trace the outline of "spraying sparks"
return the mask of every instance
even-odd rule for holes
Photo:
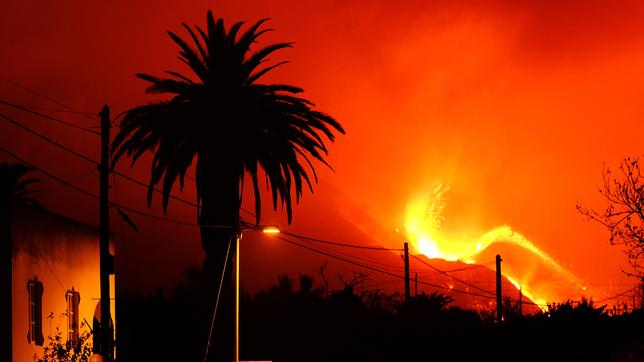
[[[450,261],[460,261],[470,264],[479,262],[478,258],[482,252],[492,245],[503,243],[518,246],[546,266],[558,280],[570,286],[584,285],[580,280],[527,238],[506,225],[494,228],[477,237],[458,235],[443,230],[442,223],[444,219],[443,212],[446,204],[445,195],[449,190],[449,185],[437,183],[430,192],[423,197],[414,199],[407,204],[405,219],[405,231],[410,242],[415,249],[429,258],[438,258]],[[528,266],[517,268],[515,260],[515,266],[509,265],[503,268],[503,275],[518,288],[522,288],[523,294],[537,304],[546,304],[546,300],[551,300],[563,297],[547,286],[536,287],[536,283],[532,278],[534,270],[525,270]]]

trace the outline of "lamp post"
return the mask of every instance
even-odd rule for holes
[[[278,227],[270,225],[265,225],[251,226],[247,225],[240,227],[236,240],[235,261],[235,357],[234,361],[239,362],[239,318],[240,282],[240,241],[242,237],[242,230],[254,230],[269,234],[277,234],[281,232]]]

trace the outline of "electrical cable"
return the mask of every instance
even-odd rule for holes
[[[493,262],[490,262],[481,264],[477,264],[473,266],[460,268],[453,269],[449,270],[445,270],[444,272],[449,273],[461,272],[470,270],[474,270],[484,268],[488,266],[489,265],[495,264],[494,260]],[[424,275],[428,277],[441,274],[443,273],[432,273],[432,274]]]
[[[12,124],[24,130],[49,143],[79,158],[96,166],[99,166],[98,162],[81,153],[70,148],[46,136],[31,128],[24,125],[12,118],[0,113],[0,117],[3,118]],[[120,177],[148,189],[149,185],[135,178],[121,172],[114,170],[112,172]],[[196,208],[197,204],[174,195],[169,195],[169,198],[191,206]],[[152,189],[158,193],[162,194],[162,191],[155,187]]]
[[[1,146],[0,147],[0,151],[5,153],[33,169],[38,171],[60,183],[65,185],[68,187],[95,199],[100,200],[100,197],[97,195],[70,183],[62,178],[51,173],[42,168],[38,167],[22,158],[14,153]],[[112,202],[109,202],[112,207],[118,208],[140,215],[149,217],[155,219],[177,224],[191,226],[199,226],[198,224],[176,220],[158,216],[151,214],[129,207]]]
[[[593,303],[601,303],[614,299],[618,298],[627,294],[639,288],[639,286],[635,286],[635,287],[629,289],[623,292],[613,296],[596,301]]]
[[[366,269],[370,270],[395,277],[404,279],[404,276],[396,274],[372,267],[363,264],[344,258],[333,255],[320,250],[316,249],[282,237],[277,236],[277,238],[290,244],[304,248],[314,252],[334,258],[345,262],[351,264],[362,267]],[[470,295],[488,299],[495,299],[495,297],[470,292],[426,282],[418,280],[418,283],[424,285],[439,289],[448,290],[457,293]]]
[[[16,87],[20,88],[26,91],[46,100],[52,103],[67,109],[72,112],[77,114],[82,115],[96,122],[96,118],[87,115],[92,113],[88,112],[82,112],[75,109],[67,105],[57,101],[39,92],[29,88],[19,83],[0,75],[0,80],[1,80]]]
[[[12,152],[1,146],[0,151],[1,151],[17,160],[66,186],[95,199],[100,200],[99,196],[74,185],[67,181],[29,162]],[[301,244],[297,242],[280,237],[277,238],[289,243],[309,250],[327,256],[370,270],[403,279],[403,276],[368,265],[351,260],[347,257],[339,256],[330,252],[322,251],[313,247]],[[231,228],[234,226],[207,225],[203,225],[171,219],[154,215],[116,203],[110,201],[110,206],[132,212],[132,213],[163,221],[182,225],[198,227],[225,228]],[[457,293],[475,296],[490,299],[495,299],[495,297],[461,290],[447,287],[419,280],[418,284],[428,286],[439,289],[448,290]],[[526,301],[522,301],[523,304],[542,306],[544,305]],[[618,297],[633,290],[633,288],[622,294],[609,298],[612,299]],[[511,301],[517,302],[517,299],[505,298]]]
[[[356,255],[341,252],[324,246],[318,245],[306,240],[305,238],[300,241],[313,248],[324,251],[331,254],[345,258],[356,260],[371,266],[376,267],[384,268],[388,269],[393,272],[404,272],[404,267],[400,266],[395,267],[391,265],[361,257]]]
[[[29,110],[44,112],[60,113],[73,114],[81,115],[96,116],[95,112],[79,112],[55,108],[51,108],[29,105],[31,104],[22,104],[14,103],[15,105],[26,108]]]
[[[98,163],[90,158],[68,147],[45,136],[31,128],[24,125],[12,118],[0,113],[0,116],[9,122],[22,129],[53,145],[54,145],[84,160],[98,166]],[[148,188],[149,185],[126,174],[113,170],[115,174],[139,185]],[[198,208],[198,205],[195,203],[170,194],[168,197],[185,204]],[[43,114],[38,114],[44,117],[62,122],[68,125],[88,131],[99,135],[100,133],[74,125],[68,122],[57,119]],[[244,208],[240,208],[241,211],[246,213],[253,217],[257,216]],[[158,193],[162,193],[158,188],[154,187],[153,190]],[[194,178],[188,175],[190,179],[196,182]],[[7,102],[0,101],[0,103],[9,104]]]
[[[97,166],[97,162],[84,155],[45,136],[5,115],[0,113],[1,117],[18,127],[80,158]],[[37,107],[22,106],[11,102],[0,100],[2,104],[31,113],[50,120],[100,136],[99,132],[41,113]],[[80,112],[66,105],[4,77],[0,76],[1,80],[34,94],[53,103],[68,109],[68,111],[58,110],[48,110],[53,111],[75,113],[96,121],[96,117],[89,117],[90,112]],[[283,232],[284,234],[301,239],[315,242],[344,247],[361,249],[395,251],[400,251],[403,249],[392,249],[388,248],[364,246],[353,244],[334,242],[291,233]],[[207,227],[224,228],[233,226],[200,225],[157,216],[116,203],[110,202],[111,206],[124,209],[133,213],[164,221],[183,225]],[[36,167],[21,159],[4,148],[0,148],[4,152],[8,154],[68,187],[72,188],[94,198],[99,197],[72,184],[76,179],[66,181],[40,168]],[[428,264],[412,254],[413,258],[445,275],[466,285],[490,294],[494,293],[464,281]],[[141,186],[149,187],[150,186],[128,175],[114,171],[115,174]],[[171,194],[169,197],[176,200],[197,208],[197,204],[175,196]],[[635,287],[617,295],[595,302],[599,303],[619,297],[628,293],[637,288]],[[479,268],[485,265],[480,265],[475,267],[456,269],[448,272],[454,272]],[[458,292],[465,292],[430,284],[428,285]],[[242,208],[240,210],[254,217],[254,213]],[[344,259],[330,253],[329,256]],[[536,303],[522,302],[526,304],[540,305]],[[81,178],[92,172],[89,172],[78,177]],[[154,191],[161,193],[158,189],[154,187]],[[424,282],[418,282],[422,284],[429,284]],[[187,176],[193,180],[192,176]]]
[[[475,285],[458,278],[453,276],[446,272],[435,267],[414,255],[410,253],[410,256],[425,265],[440,273],[445,275],[461,283],[476,289],[480,291],[488,293],[492,295],[493,295],[497,294],[493,292],[479,287]]]
[[[31,108],[30,108],[10,102],[4,100],[0,100],[0,104],[3,104],[7,106],[27,112],[32,114],[37,115],[43,118],[57,122],[64,125],[90,133],[96,135],[100,135],[100,132],[69,122],[37,111]]]
[[[0,113],[0,117],[1,117],[18,127],[57,147],[82,159],[98,167],[99,163],[84,155],[68,147],[45,136],[29,127],[23,125],[19,122],[12,118]],[[402,249],[396,249],[379,247],[365,246],[343,243],[333,242],[291,233],[284,233],[291,236],[316,242],[339,246],[362,249],[388,251],[402,251]],[[114,171],[115,174],[139,185],[147,188],[150,186],[130,176]],[[197,207],[197,204],[172,195],[169,196],[169,197],[194,207]],[[154,191],[161,193],[161,191],[154,187]],[[142,212],[129,210],[136,213],[140,213]],[[183,222],[176,222],[174,223],[187,224]],[[165,220],[171,220],[166,218],[161,218]]]
[[[399,249],[379,247],[367,246],[353,244],[334,242],[325,240],[306,236],[296,234],[288,232],[282,232],[283,234],[301,239],[303,239],[319,243],[327,244],[337,246],[352,248],[373,250],[386,251],[403,251],[403,249],[397,248]]]
[[[84,155],[62,144],[55,141],[48,137],[43,135],[36,131],[7,116],[4,114],[0,113],[0,117],[4,119],[14,125],[30,133],[43,140],[64,150],[84,160],[97,166],[99,165],[99,163]]]
[[[73,183],[80,180],[89,175],[95,172],[97,172],[97,168],[93,167],[92,168],[85,172],[79,175],[68,180],[66,181],[69,183]],[[47,194],[52,193],[64,187],[66,187],[66,185],[62,184],[59,185],[54,187],[48,190],[38,192],[40,193],[38,194]]]

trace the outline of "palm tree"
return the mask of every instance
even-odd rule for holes
[[[28,203],[36,203],[30,196],[31,191],[27,187],[39,180],[31,178],[24,179],[25,174],[32,170],[26,166],[19,164],[0,163],[0,263],[2,266],[0,281],[1,285],[0,290],[0,310],[2,322],[2,328],[0,340],[1,360],[6,361],[12,361],[12,266],[13,244],[11,213],[11,205],[17,202]]]
[[[216,266],[223,265],[228,245],[239,231],[244,176],[250,177],[254,193],[256,224],[260,222],[261,208],[260,177],[264,176],[270,190],[274,210],[279,205],[286,208],[289,224],[292,219],[292,195],[298,203],[305,186],[312,190],[312,181],[318,182],[312,162],[316,160],[329,167],[324,158],[327,154],[325,140],[334,141],[334,131],[344,133],[342,126],[331,117],[314,109],[311,102],[298,96],[302,89],[289,85],[259,83],[260,78],[285,62],[264,66],[268,56],[281,49],[292,47],[289,42],[269,45],[251,54],[250,49],[259,37],[271,29],[260,29],[267,19],[259,21],[241,33],[243,22],[238,22],[227,30],[222,19],[215,19],[210,10],[207,15],[207,29],[182,24],[192,41],[192,46],[172,32],[167,32],[180,49],[179,59],[188,65],[193,77],[170,71],[164,72],[170,77],[158,77],[146,74],[136,75],[151,84],[146,92],[169,95],[156,102],[135,107],[125,113],[113,142],[113,166],[125,154],[131,157],[133,165],[147,150],[154,152],[148,189],[148,202],[150,206],[155,188],[160,185],[163,208],[166,212],[171,191],[176,182],[183,188],[187,171],[196,158],[197,219],[200,226],[202,247],[206,254],[205,266],[216,276]]]

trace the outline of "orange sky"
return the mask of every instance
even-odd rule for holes
[[[321,215],[319,210],[345,211],[358,208],[387,231],[402,226],[406,202],[438,181],[451,184],[446,198],[445,227],[484,231],[507,223],[590,283],[629,283],[619,269],[627,263],[618,249],[607,245],[608,234],[599,226],[584,222],[574,204],[602,207],[598,192],[603,161],[613,165],[624,155],[640,156],[643,112],[641,99],[644,88],[644,6],[638,1],[603,2],[597,1],[408,1],[402,2],[366,1],[190,1],[36,2],[7,0],[0,15],[0,73],[78,109],[95,111],[108,102],[115,113],[150,99],[142,93],[145,85],[133,77],[133,73],[183,69],[176,59],[176,49],[163,31],[170,29],[181,32],[180,21],[203,24],[208,7],[229,22],[271,17],[270,26],[277,29],[263,41],[295,41],[295,47],[274,57],[293,61],[269,78],[302,86],[307,97],[343,123],[348,133],[332,146],[330,160],[337,172],[323,171],[316,195],[306,194],[290,229],[310,235],[347,240],[356,234],[349,222],[329,228],[329,219],[340,223],[341,217]],[[201,256],[194,229],[161,226],[138,219],[147,234],[129,234],[129,268],[145,265],[162,279],[177,278],[183,264],[197,262]],[[0,143],[69,179],[85,171],[90,167],[0,122]],[[313,266],[300,251],[262,242],[259,251],[248,250],[254,268],[267,269],[271,282],[284,264],[294,271]],[[93,139],[62,127],[10,112],[39,130],[96,158],[98,147]],[[83,218],[93,203],[63,190],[43,196],[46,206]],[[52,106],[1,82],[0,98],[31,105]],[[133,206],[144,208],[144,193],[136,194],[136,188],[123,185],[120,198]],[[172,205],[171,216],[188,220],[194,217],[192,209]],[[92,189],[95,177],[79,181],[79,185]],[[141,179],[148,174],[142,164],[134,170]],[[88,119],[67,117],[88,126]],[[180,253],[166,253],[179,245]],[[152,245],[152,253],[141,253]],[[183,196],[192,197],[188,188]]]

